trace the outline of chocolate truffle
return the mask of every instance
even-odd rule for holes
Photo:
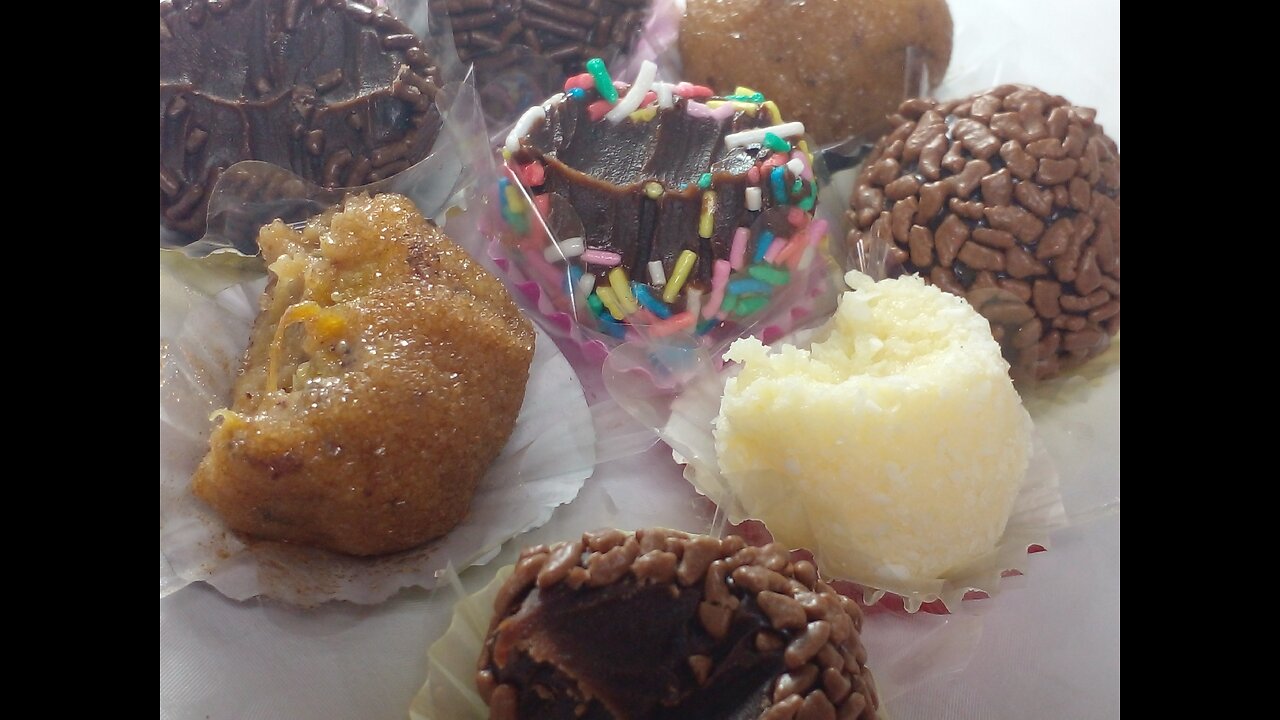
[[[382,10],[349,0],[302,2],[295,0],[163,0],[160,4],[160,223],[195,240],[204,232],[209,192],[224,169],[241,160],[261,160],[278,165],[324,187],[358,186],[388,177],[426,156],[442,124],[434,101],[440,79],[434,61],[408,27]]]
[[[952,20],[946,0],[687,0],[687,13],[680,30],[679,44],[685,78],[724,92],[738,85],[753,85],[801,120],[817,142],[826,144],[859,134],[873,137],[890,129],[886,119],[905,98],[933,88],[944,78],[952,50]],[[927,70],[927,87],[922,87],[921,70]]]
[[[653,64],[646,63],[635,86],[613,85],[599,65],[600,82],[590,73],[569,78],[564,92],[529,110],[513,128],[505,144],[512,178],[530,194],[538,216],[530,219],[515,187],[503,188],[504,209],[525,261],[553,292],[563,293],[566,274],[571,280],[571,298],[580,322],[620,336],[623,322],[660,334],[684,331],[704,333],[743,322],[786,294],[793,278],[813,265],[827,225],[810,219],[817,192],[801,123],[784,122],[776,105],[754,92],[716,98],[706,87],[653,81]],[[545,239],[539,217],[546,221],[554,237]],[[601,86],[613,93],[602,97]]]
[[[863,618],[859,607],[819,579],[812,562],[793,560],[783,546],[747,547],[739,536],[722,539],[651,528],[631,534],[616,530],[587,533],[575,541],[526,549],[495,601],[495,614],[478,663],[477,686],[495,720],[534,718],[577,720],[695,718],[703,720],[809,718],[876,718],[878,699],[859,634]]]
[[[894,120],[898,127],[878,142],[855,183],[850,214],[853,227],[848,237],[851,252],[874,256],[887,250],[888,274],[918,273],[931,283],[967,299],[989,322],[1017,381],[1046,379],[1104,352],[1120,326],[1120,159],[1117,145],[1094,120],[1096,112],[1031,87],[1006,85],[967,98],[943,103],[920,99],[904,102]]]

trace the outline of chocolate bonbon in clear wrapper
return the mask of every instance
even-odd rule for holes
[[[435,102],[442,80],[433,51],[387,10],[351,0],[318,4],[269,0],[212,3],[201,0],[165,0],[160,3],[160,223],[183,238],[180,244],[198,239],[204,233],[209,194],[223,171],[241,160],[261,160],[276,164],[317,185],[331,188],[359,186],[385,179],[414,165],[431,151],[443,121]]]
[[[777,105],[745,87],[732,96],[717,97],[706,87],[657,81],[653,64],[644,64],[635,85],[613,82],[602,62],[592,60],[588,72],[569,78],[562,92],[525,112],[505,140],[505,174],[496,183],[505,251],[524,278],[537,285],[544,312],[571,317],[587,334],[609,339],[691,337],[714,346],[771,319],[789,322],[788,312],[805,307],[828,277],[825,250],[827,222],[812,216],[818,187],[802,123],[786,122]]]
[[[1004,85],[960,100],[941,102],[919,99],[902,104],[896,129],[879,141],[857,179],[851,199],[849,252],[884,261],[887,274],[918,273],[931,283],[965,298],[989,320],[1017,381],[1043,381],[1105,352],[1120,326],[1120,160],[1117,146],[1094,121],[1095,112],[1029,86]]]

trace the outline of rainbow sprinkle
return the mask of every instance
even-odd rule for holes
[[[717,197],[715,191],[708,190],[703,193],[699,221],[699,237],[710,239],[714,231],[714,225]]]
[[[586,62],[586,69],[593,79],[597,90],[602,98],[612,104],[618,101],[619,95],[608,72],[604,61],[600,58],[592,58]]]
[[[638,282],[632,282],[632,290],[639,304],[651,312],[659,318],[664,319],[671,317],[671,310],[664,304],[650,293],[647,286]]]
[[[728,283],[727,288],[728,292],[734,295],[769,294],[773,291],[773,285],[752,277],[747,278],[741,278]]]
[[[763,146],[771,151],[782,153],[789,153],[791,150],[791,144],[777,135],[771,132],[765,132],[763,140]]]
[[[636,298],[632,291],[629,279],[625,271],[619,266],[609,272],[609,284],[624,313],[629,315],[635,313],[639,308]]]
[[[595,290],[595,295],[609,312],[613,319],[621,321],[625,319],[626,315],[622,305],[617,297],[614,293],[611,287],[599,286]]]
[[[613,267],[621,264],[621,256],[617,253],[592,248],[584,251],[581,255],[582,261],[591,264]]]
[[[788,200],[785,176],[786,172],[784,167],[774,167],[770,174],[770,183],[773,190],[774,200],[780,205],[786,204]]]
[[[787,270],[773,267],[763,264],[757,264],[752,266],[747,270],[750,277],[775,286],[784,285],[788,283],[790,279],[789,274]]]
[[[764,260],[774,239],[774,233],[767,231],[762,232],[757,240],[756,250],[753,256],[753,263],[759,264]]]
[[[676,261],[675,266],[663,293],[663,301],[670,304],[674,302],[685,283],[697,260],[697,256],[692,250],[683,250]]]
[[[757,296],[741,297],[733,310],[733,314],[740,317],[744,317],[755,313],[764,308],[769,303],[769,298],[765,296]]]

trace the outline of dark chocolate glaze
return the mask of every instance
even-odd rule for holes
[[[793,231],[786,220],[789,206],[778,207],[768,183],[762,185],[762,210],[753,212],[746,209],[744,192],[748,185],[747,171],[774,153],[758,145],[728,149],[723,140],[728,134],[771,125],[763,110],[753,116],[741,110],[723,119],[691,115],[687,99],[678,99],[672,108],[658,111],[653,121],[590,121],[587,108],[598,96],[591,90],[585,100],[566,99],[527,135],[514,159],[520,163],[541,161],[546,167],[546,181],[534,194],[549,192],[565,197],[581,221],[586,246],[619,253],[630,278],[643,279],[646,262],[659,259],[669,269],[683,250],[692,250],[699,256],[689,280],[692,287],[708,288],[714,260],[729,258],[734,232],[740,227],[760,227],[788,237]],[[710,189],[717,193],[712,237],[702,239],[698,232],[703,192],[696,183],[704,173],[712,174]],[[653,180],[662,184],[666,192],[657,201],[646,196],[644,186]],[[807,183],[799,194],[788,193],[791,204],[811,191]]]
[[[587,703],[586,720],[615,718],[606,708],[625,708],[630,718],[726,720],[757,717],[768,706],[767,695],[772,678],[784,670],[782,649],[761,653],[754,646],[755,634],[769,627],[769,621],[749,597],[737,608],[727,636],[718,642],[708,635],[697,619],[697,608],[703,597],[703,586],[640,584],[632,578],[600,588],[573,590],[563,584],[542,591],[532,590],[519,611],[502,626],[503,642],[532,641],[555,652],[554,662],[537,662],[524,653],[494,673],[497,681],[521,687],[521,718],[560,718],[573,716],[573,707],[581,702],[576,688],[589,688],[596,698]],[[711,656],[715,670],[702,687],[698,685],[686,660],[695,655]],[[534,689],[539,685],[559,690],[545,699]]]
[[[408,27],[384,12],[350,0],[303,2],[299,0],[167,0],[160,4],[160,207],[162,224],[195,238],[203,232],[209,191],[223,170],[241,160],[261,160],[281,166],[320,186],[331,187],[357,186],[389,177],[427,155],[442,124],[434,101],[440,79],[435,63]]]

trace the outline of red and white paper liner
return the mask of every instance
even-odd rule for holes
[[[160,536],[162,597],[194,581],[205,581],[230,598],[242,600],[258,595],[301,605],[315,605],[334,599],[366,604],[380,603],[404,587],[434,587],[437,573],[449,565],[463,568],[488,562],[506,541],[547,522],[555,508],[574,499],[596,464],[596,438],[591,412],[573,371],[548,337],[539,334],[524,402],[511,438],[476,490],[468,518],[446,536],[416,549],[376,558],[357,558],[287,543],[246,539],[229,530],[215,513],[190,493],[190,477],[207,450],[212,411],[224,407],[248,340],[265,278],[236,283],[215,293],[201,288],[199,280],[173,273],[174,264],[161,262],[160,410]]]

